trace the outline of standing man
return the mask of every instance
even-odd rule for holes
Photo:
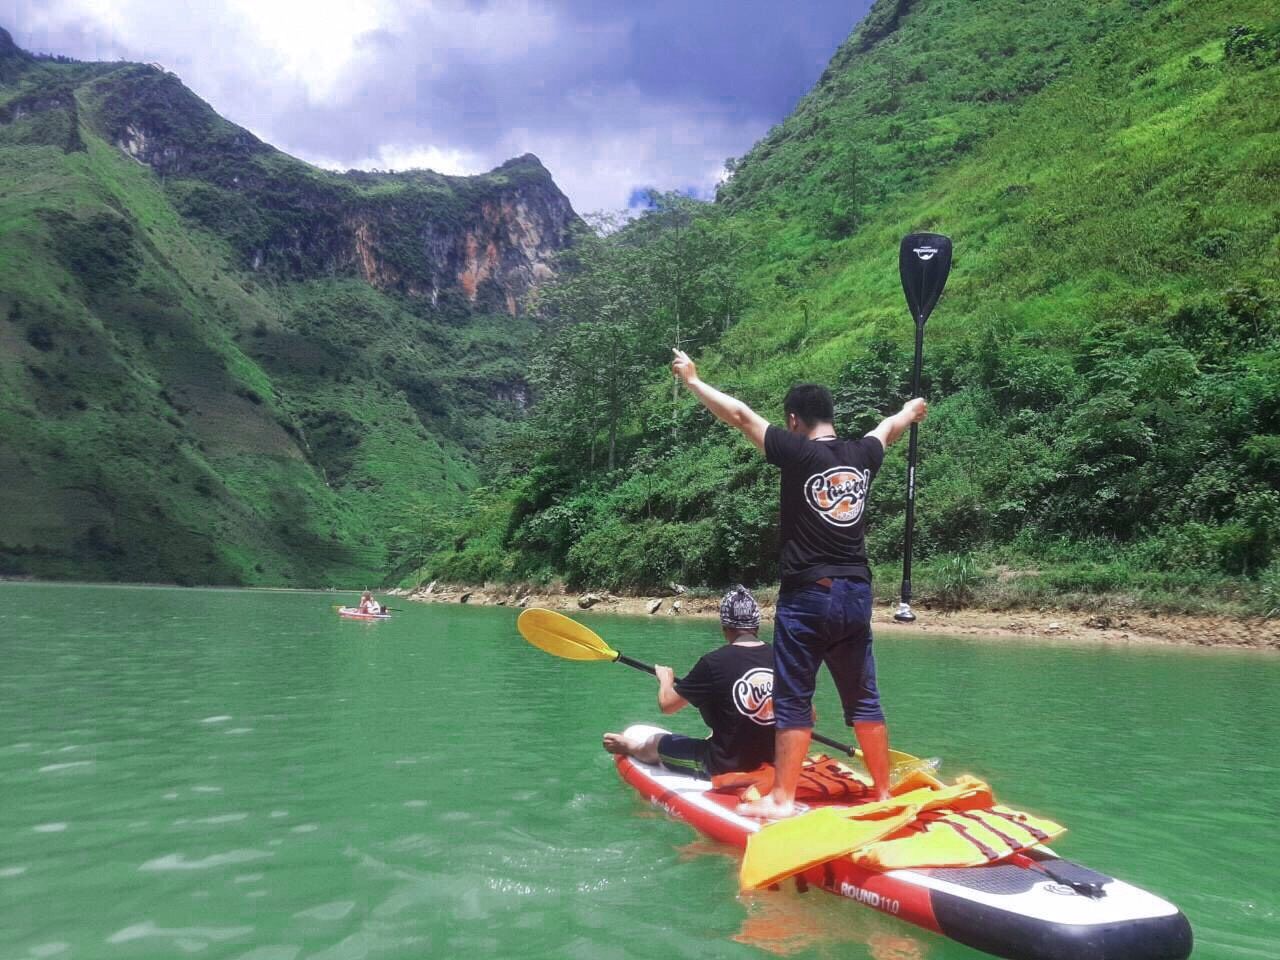
[[[885,450],[927,414],[924,399],[914,399],[859,440],[839,440],[833,427],[834,411],[830,391],[816,384],[796,384],[784,398],[786,430],[771,425],[742,402],[700,381],[694,364],[683,351],[674,350],[673,372],[715,417],[744,434],[781,472],[781,586],[776,608],[774,646],[775,658],[776,781],[772,794],[738,809],[749,816],[779,818],[793,815],[796,786],[812,733],[812,700],[818,666],[825,662],[839,690],[846,723],[852,726],[880,799],[889,797],[889,754],[887,729],[877,690],[870,623],[872,610],[871,577],[865,549],[865,508],[871,482],[882,462]]]

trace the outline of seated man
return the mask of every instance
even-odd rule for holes
[[[712,735],[704,740],[675,734],[655,735],[637,743],[618,733],[604,733],[603,748],[612,753],[632,756],[647,763],[658,763],[677,771],[692,771],[703,779],[733,771],[751,771],[763,763],[771,763],[774,757],[773,678],[773,649],[757,637],[761,615],[754,597],[740,585],[724,596],[719,609],[725,645],[701,657],[686,677],[676,680],[671,667],[656,665],[659,707],[664,714],[674,713],[691,703],[698,708]]]

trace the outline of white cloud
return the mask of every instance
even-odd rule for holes
[[[705,104],[665,104],[649,102],[636,91],[614,92],[610,96],[575,98],[572,105],[580,117],[571,133],[513,131],[501,144],[508,156],[531,151],[539,156],[580,212],[624,209],[634,188],[652,186],[662,190],[696,189],[701,197],[710,195],[723,175],[723,159],[745,149],[768,130],[764,121],[736,123],[726,120]]]
[[[389,3],[378,0],[227,0],[226,9],[215,14],[219,22],[231,21],[238,24],[237,36],[242,42],[248,37],[252,49],[239,51],[241,59],[247,52],[258,66],[259,75],[269,72],[277,81],[303,88],[309,101],[320,102],[341,97],[347,74],[366,50],[359,41],[375,31],[393,28],[397,16]]]
[[[777,118],[746,109],[737,93],[748,80],[762,80],[754,65],[727,85],[722,73],[738,61],[697,57],[734,43],[733,29],[754,30],[743,49],[761,48],[759,29],[707,9],[675,3],[642,8],[555,0],[179,0],[0,0],[0,22],[10,25],[20,46],[88,59],[157,61],[173,71],[220,113],[285,151],[328,168],[431,169],[450,174],[482,173],[523,152],[537,153],[579,211],[622,209],[637,186],[713,192],[726,156],[743,153]],[[814,19],[813,3],[790,15],[793,29]],[[773,8],[758,15],[770,23],[783,17]]]
[[[330,170],[345,171],[349,169],[400,171],[424,169],[447,175],[473,175],[486,172],[497,165],[472,152],[431,146],[387,144],[378,149],[374,155],[353,161],[347,160],[338,160],[321,156],[303,156],[307,161]]]

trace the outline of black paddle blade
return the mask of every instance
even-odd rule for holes
[[[948,278],[952,256],[952,244],[950,238],[939,234],[922,233],[905,236],[901,243],[899,260],[901,281],[908,305],[916,322],[922,326],[931,313],[941,294]]]

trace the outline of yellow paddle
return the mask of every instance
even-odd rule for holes
[[[517,621],[519,632],[532,645],[552,655],[571,660],[621,662],[636,669],[652,674],[656,673],[653,666],[633,659],[611,648],[602,638],[589,628],[566,616],[544,608],[530,608],[521,613]],[[861,751],[849,745],[814,732],[811,739],[853,757],[862,757]],[[922,761],[910,754],[891,750],[890,757],[896,771],[902,764],[937,766],[936,762]]]
[[[816,865],[841,857],[878,840],[907,825],[916,815],[919,806],[899,806],[880,818],[848,819],[846,808],[822,807],[793,818],[776,821],[749,836],[739,878],[742,891],[767,887]],[[867,808],[877,808],[879,804],[866,804]]]
[[[517,621],[518,630],[529,643],[555,656],[571,660],[620,662],[651,674],[655,673],[653,667],[625,656],[609,647],[601,637],[587,627],[568,617],[553,611],[541,608],[530,608],[520,614]]]

